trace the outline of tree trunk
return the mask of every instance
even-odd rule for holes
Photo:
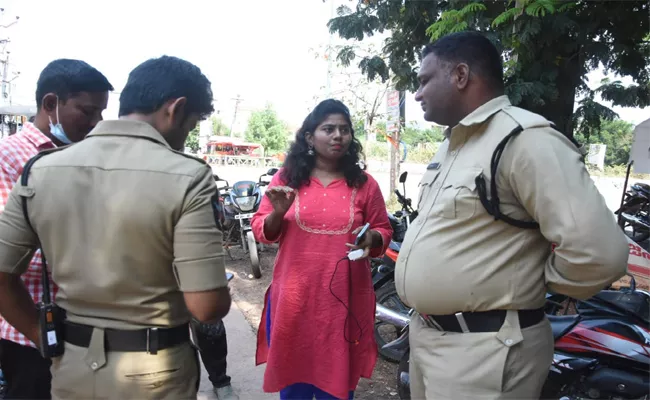
[[[401,132],[402,132],[405,126],[405,91],[399,91],[399,108],[400,116],[397,131],[392,136],[395,144],[390,146],[391,151],[390,154],[390,197],[392,197],[395,191],[398,178],[400,171],[400,162],[399,149]]]
[[[367,143],[372,143],[376,142],[376,134],[373,122],[369,119],[371,118],[366,117],[364,121],[364,130],[366,133],[366,139]]]
[[[555,83],[558,93],[557,99],[553,100],[547,100],[545,105],[522,104],[522,107],[539,114],[543,116],[555,124],[559,131],[569,137],[573,137],[573,128],[574,130],[573,118],[576,90],[581,81],[582,69],[581,57],[579,51],[562,60]]]

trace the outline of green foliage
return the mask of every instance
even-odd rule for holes
[[[608,147],[606,148],[605,163],[606,166],[613,166],[627,164],[634,135],[634,125],[628,122],[618,119],[613,120],[602,120],[598,131],[593,133],[586,139],[580,132],[575,135],[576,139],[582,143],[595,144],[604,144]]]
[[[591,118],[604,110],[594,99],[595,94],[617,106],[630,107],[645,107],[650,105],[650,23],[648,17],[650,5],[646,0],[617,1],[513,0],[506,1],[478,0],[473,1],[461,0],[438,1],[434,0],[364,0],[357,2],[356,8],[340,7],[338,16],[328,21],[329,30],[345,39],[363,40],[367,37],[388,30],[390,34],[378,54],[364,56],[357,65],[365,75],[385,79],[391,76],[398,90],[415,90],[418,85],[416,74],[422,47],[429,42],[449,33],[467,29],[479,30],[492,40],[502,52],[505,66],[506,90],[513,103],[543,115],[555,123],[562,132],[571,133],[577,124],[583,133],[599,129],[600,119]],[[590,88],[586,79],[586,73],[602,65],[607,73],[631,77],[636,83],[627,87],[617,82],[605,83],[594,89]],[[359,60],[348,48],[343,55],[348,62]],[[576,97],[588,99],[580,104],[574,117],[574,105]],[[606,117],[610,119],[614,116],[610,113]]]
[[[215,115],[214,114],[211,118],[212,126],[212,131],[213,135],[218,136],[229,136],[230,132],[229,128],[220,118]]]
[[[287,146],[287,137],[289,132],[285,123],[280,120],[271,105],[267,105],[263,110],[254,111],[249,118],[248,124],[245,135],[247,141],[261,144],[264,148],[264,152],[265,156],[271,155],[285,150]]]
[[[377,142],[381,142],[383,143],[387,142],[386,136],[387,136],[386,122],[384,121],[380,121],[375,124],[376,136],[376,138]]]
[[[438,143],[442,142],[444,138],[441,127],[434,127],[426,129],[420,129],[412,125],[408,125],[402,132],[401,139],[407,146],[407,157],[406,162],[415,163],[429,163],[438,148]],[[377,141],[373,143],[367,143],[364,152],[369,159],[374,159],[386,161],[390,159],[390,148],[387,142],[386,137],[385,122],[382,121],[377,124]],[[401,144],[399,154],[401,160],[403,149]]]
[[[485,5],[479,2],[472,2],[459,9],[452,9],[442,12],[438,21],[427,28],[426,32],[432,40],[436,40],[449,33],[458,32],[468,29],[469,25],[467,21],[472,18],[478,12],[487,10],[486,9]]]
[[[199,142],[199,126],[197,123],[197,126],[191,131],[190,132],[185,142],[185,147],[190,149],[192,152],[196,152],[200,149]]]
[[[426,129],[420,129],[412,125],[407,124],[404,130],[401,132],[400,139],[410,146],[416,146],[420,144],[424,144],[442,142],[444,139],[443,129],[437,126]]]
[[[438,149],[438,144],[434,144],[429,146],[420,146],[413,148],[409,148],[407,156],[406,162],[422,164],[429,164],[434,156]]]
[[[372,159],[385,161],[390,159],[390,154],[388,145],[385,141],[383,142],[370,142],[365,145],[364,150],[365,155],[368,159]]]

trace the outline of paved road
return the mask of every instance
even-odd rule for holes
[[[278,394],[267,394],[262,391],[262,384],[265,365],[255,366],[256,337],[252,329],[235,303],[233,302],[231,310],[224,320],[227,331],[228,345],[228,373],[232,378],[233,387],[242,400],[254,400],[279,399]],[[202,365],[201,381],[198,400],[218,399],[214,393],[206,371]]]

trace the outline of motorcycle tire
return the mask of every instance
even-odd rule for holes
[[[399,363],[405,352],[393,349],[383,349],[383,346],[390,342],[385,340],[378,330],[379,327],[387,325],[386,323],[376,320],[374,327],[374,334],[380,356],[390,362]],[[394,281],[392,281],[387,283],[376,291],[376,302],[384,306],[392,309],[396,311],[394,307],[390,307],[383,302],[391,298],[397,298],[399,302]],[[397,337],[389,341],[396,340],[400,333],[399,328],[395,327]],[[404,310],[408,310],[407,306],[403,306]]]
[[[250,231],[246,233],[247,242],[251,264],[252,275],[257,279],[261,278],[262,275],[260,266],[260,262],[258,253],[257,244],[253,232]]]
[[[398,393],[400,400],[411,400],[410,391],[409,366],[410,351],[406,351],[400,360],[397,372],[397,381]]]

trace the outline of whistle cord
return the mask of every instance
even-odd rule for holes
[[[332,288],[333,281],[336,273],[341,262],[347,261],[348,265],[349,277],[348,281],[349,285],[349,299],[353,298],[352,297],[352,281],[351,277],[352,273],[352,270],[349,258],[346,256],[338,261],[332,274],[329,286],[329,289],[331,293],[345,308],[347,312],[346,317],[344,323],[343,332],[344,338],[348,343],[358,345],[361,338],[363,334],[363,328],[354,314],[351,310],[350,307],[335,294]],[[359,330],[359,337],[354,340],[350,340],[347,335],[347,330],[348,320],[351,315]]]

